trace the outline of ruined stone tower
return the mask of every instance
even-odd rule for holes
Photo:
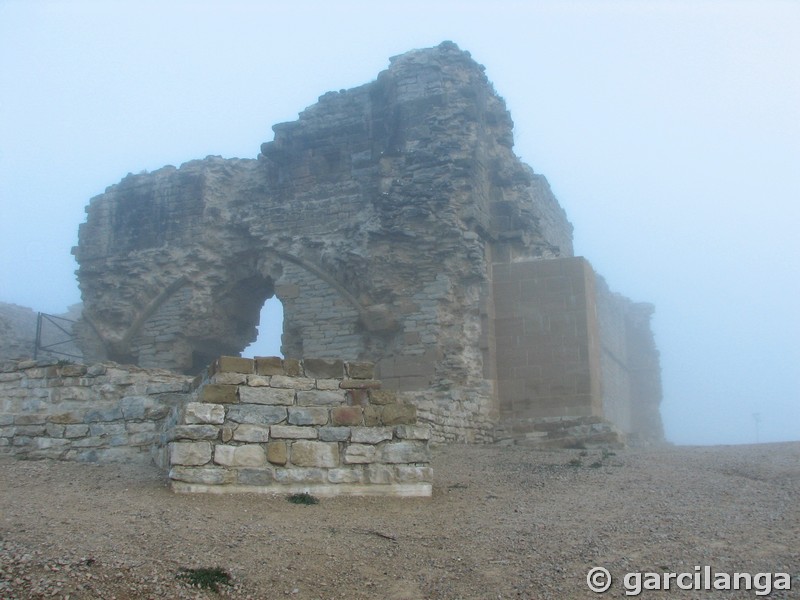
[[[544,178],[514,156],[511,117],[477,62],[451,42],[397,56],[375,81],[353,89],[327,93],[292,122],[274,125],[274,140],[263,144],[257,159],[208,158],[125,178],[91,200],[75,252],[84,307],[81,335],[85,356],[196,373],[220,354],[239,354],[256,336],[260,310],[266,299],[276,295],[284,307],[282,349],[285,356],[374,361],[384,387],[405,392],[440,440],[488,441],[503,423],[507,431],[527,433],[557,417],[592,417],[612,421],[622,433],[661,439],[658,356],[649,326],[650,309],[610,292],[584,259],[573,257],[571,227]]]

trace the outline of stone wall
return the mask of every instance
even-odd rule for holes
[[[101,363],[90,366],[60,362],[24,360],[6,363],[0,370],[0,452],[24,458],[47,458],[86,462],[149,462],[153,460],[165,467],[166,461],[163,450],[166,433],[173,425],[180,406],[190,398],[191,378],[168,371]]]
[[[224,356],[215,362],[193,400],[183,407],[176,426],[170,433],[170,477],[174,491],[229,493],[233,492],[280,493],[309,492],[320,496],[359,495],[430,496],[432,481],[429,450],[430,426],[417,424],[415,405],[399,402],[395,392],[381,390],[371,363],[312,359],[298,360],[274,358],[247,359]]]

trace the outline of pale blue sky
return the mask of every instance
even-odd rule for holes
[[[711,2],[591,1],[587,2],[483,1],[441,2],[196,2],[0,0],[0,300],[58,313],[79,299],[70,252],[88,200],[127,174],[210,155],[255,157],[276,122],[292,120],[323,93],[370,82],[395,54],[452,39],[484,65],[515,120],[516,153],[548,179],[575,228],[575,253],[586,256],[617,292],[657,304],[654,326],[662,356],[665,401],[662,409],[669,439],[679,443],[738,443],[755,441],[754,413],[761,413],[760,441],[800,440],[800,321],[798,317],[800,241],[800,2]]]

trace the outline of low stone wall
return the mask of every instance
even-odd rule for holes
[[[417,425],[415,406],[399,402],[394,391],[381,390],[370,363],[312,359],[298,360],[274,358],[248,359],[223,356],[215,362],[197,390],[195,399],[185,405],[170,436],[170,480],[176,492],[205,492],[310,493],[321,496],[360,495],[430,496],[432,475],[429,447],[430,427]]]
[[[8,362],[0,368],[0,452],[30,459],[47,458],[85,462],[149,462],[153,460],[162,467],[166,467],[165,444],[165,431],[173,427],[180,406],[186,403],[191,396],[192,378],[168,371],[102,363],[89,366],[62,362],[24,360]]]

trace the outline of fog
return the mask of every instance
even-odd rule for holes
[[[515,152],[547,179],[575,227],[575,254],[586,256],[616,292],[657,305],[653,325],[661,354],[664,389],[662,410],[668,439],[681,444],[749,443],[763,441],[800,440],[800,322],[798,318],[800,238],[800,4],[793,2],[520,2],[474,1],[425,3],[293,2],[278,7],[266,2],[0,1],[0,298],[54,314],[80,300],[71,253],[89,199],[126,175],[209,155],[256,157],[261,143],[272,139],[271,125],[292,119],[324,93],[372,81],[393,55],[452,39],[481,63],[515,119]]]

